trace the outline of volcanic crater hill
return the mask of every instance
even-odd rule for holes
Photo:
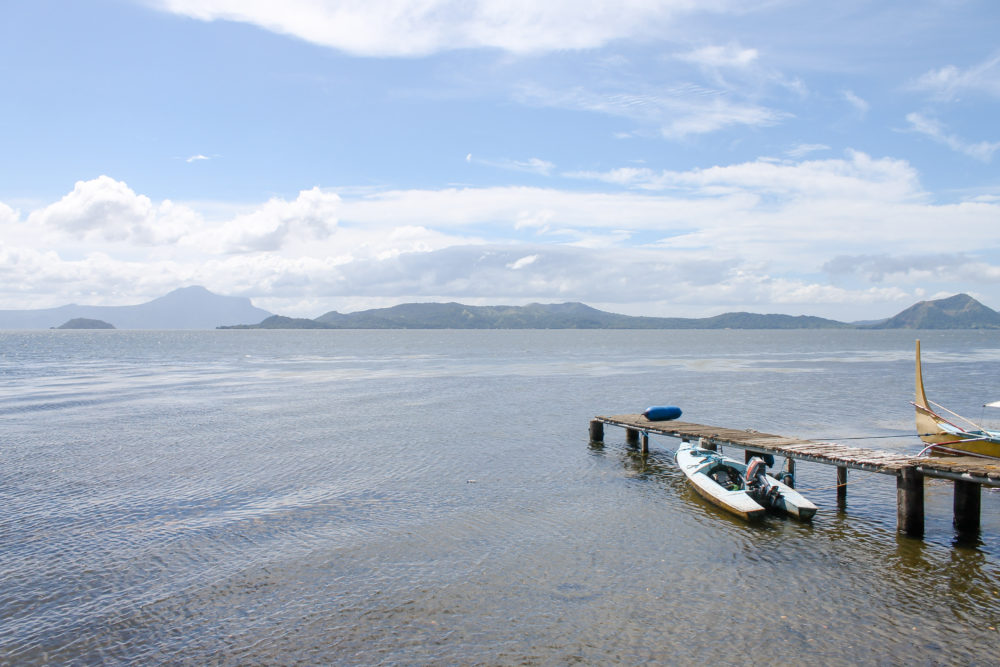
[[[867,327],[878,329],[1000,329],[1000,313],[989,308],[970,296],[963,293],[948,298],[930,301],[922,301],[883,322]]]
[[[188,329],[213,329],[223,325],[238,324],[242,322],[259,322],[272,314],[267,311],[253,306],[249,298],[218,295],[200,286],[191,286],[174,290],[163,296],[141,304],[125,306],[91,306],[72,304],[54,308],[30,310],[0,310],[0,329],[50,329],[75,319],[85,319],[112,322],[118,329],[144,329],[165,330]]]

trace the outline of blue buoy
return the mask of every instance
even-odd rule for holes
[[[682,411],[679,407],[673,406],[651,406],[642,414],[650,421],[664,421],[677,419],[681,416]]]

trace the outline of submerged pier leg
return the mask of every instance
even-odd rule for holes
[[[590,421],[589,430],[591,442],[603,442],[604,434],[603,422],[595,419]]]
[[[912,467],[903,467],[897,481],[897,530],[909,536],[922,538],[924,530],[924,497],[923,474]]]
[[[639,431],[635,429],[630,428],[626,428],[626,443],[630,446],[637,446],[639,439]]]
[[[847,479],[848,469],[844,466],[837,466],[837,501],[838,507],[842,508],[846,506],[847,492]]]
[[[980,526],[981,498],[981,484],[968,481],[957,480],[954,484],[954,526],[960,534],[974,534],[978,533]]]
[[[649,434],[643,431],[641,439],[641,453],[644,455],[648,454],[649,450]]]

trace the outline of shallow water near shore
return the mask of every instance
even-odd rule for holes
[[[688,487],[671,459],[676,442],[653,435],[648,458],[625,446],[625,431],[607,426],[604,445],[588,442],[588,422],[594,415],[639,412],[653,403],[681,405],[684,420],[917,453],[912,411],[914,338],[922,338],[928,397],[976,420],[985,401],[1000,399],[1000,332],[824,331],[48,331],[0,333],[0,508],[0,664],[448,664],[687,663],[744,664],[750,657],[810,664],[992,664],[1000,643],[1000,492],[983,489],[981,537],[959,544],[951,524],[952,484],[928,481],[925,539],[896,535],[894,478],[851,471],[847,508],[837,509],[835,468],[799,462],[796,484],[820,509],[811,525],[775,516],[751,526],[708,505]]]

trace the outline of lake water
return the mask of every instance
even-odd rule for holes
[[[775,516],[753,526],[715,510],[691,491],[670,458],[677,442],[654,436],[647,459],[625,446],[625,431],[607,426],[604,446],[588,443],[588,422],[594,415],[639,412],[653,404],[680,404],[686,420],[916,453],[912,408],[914,331],[303,331],[105,332],[0,332],[0,664],[383,665],[745,664],[752,661],[804,664],[996,664],[1000,657],[1000,493],[983,489],[983,533],[973,544],[957,544],[951,521],[952,484],[928,481],[925,540],[896,536],[894,478],[851,471],[847,510],[836,508],[835,468],[799,462],[796,485],[821,508],[811,525]],[[968,417],[980,418],[984,401],[1000,399],[1000,332],[921,332],[928,395]]]

